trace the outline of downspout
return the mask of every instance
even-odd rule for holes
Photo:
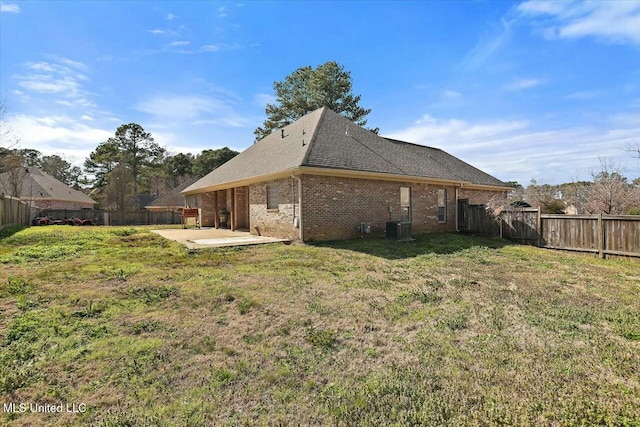
[[[292,172],[291,177],[297,181],[298,189],[298,215],[299,239],[304,242],[303,228],[302,219],[302,183],[300,177],[296,176]],[[295,204],[294,205],[294,221],[296,217]]]
[[[459,187],[456,187],[455,190],[455,226],[456,232],[460,233],[459,226],[459,201],[458,203],[459,197]]]

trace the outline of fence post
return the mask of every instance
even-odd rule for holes
[[[542,247],[542,225],[541,210],[538,206],[536,222],[537,242],[537,247]]]
[[[599,213],[598,216],[597,226],[598,242],[598,248],[599,258],[603,259],[605,258],[604,249],[604,225],[603,220],[602,213]]]

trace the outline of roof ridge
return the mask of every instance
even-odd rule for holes
[[[320,107],[320,116],[315,127],[311,136],[310,136],[308,146],[304,156],[299,166],[305,165],[308,163],[308,159],[312,150],[314,145],[315,145],[316,137],[325,119],[326,113],[329,108],[325,106]]]

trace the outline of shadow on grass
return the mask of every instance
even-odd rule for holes
[[[10,226],[2,229],[0,229],[0,241],[13,235],[29,227],[25,226]]]
[[[315,242],[308,243],[313,246],[355,251],[392,260],[414,257],[430,253],[439,254],[452,254],[475,247],[486,247],[495,249],[514,244],[506,239],[453,233],[434,233],[430,234],[414,235],[412,241],[400,242],[383,238],[370,238]]]

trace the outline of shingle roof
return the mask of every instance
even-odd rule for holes
[[[21,194],[18,196],[24,199],[34,199],[55,200],[87,204],[96,204],[96,202],[87,195],[67,185],[48,174],[36,168],[29,168],[29,173],[25,175],[21,188]],[[11,193],[7,178],[2,177],[6,179],[0,179],[0,191],[9,194]]]
[[[357,125],[340,115],[324,107],[305,116],[282,130],[274,132],[184,190],[183,194],[192,194],[211,187],[227,183],[295,169],[301,166],[315,167],[351,171],[359,171],[463,182],[479,185],[496,186],[506,186],[503,182],[449,154],[439,149],[381,137]]]
[[[145,207],[179,207],[185,205],[185,199],[181,192],[185,189],[192,184],[198,180],[194,178],[186,181],[180,185],[172,189],[161,194]]]

